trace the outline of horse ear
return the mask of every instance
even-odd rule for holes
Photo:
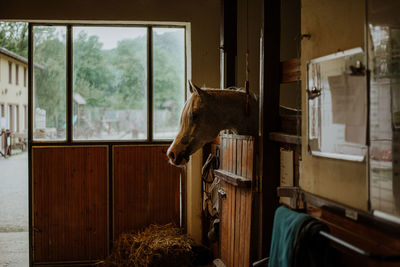
[[[192,94],[195,93],[199,95],[200,96],[204,95],[205,94],[204,90],[203,90],[197,86],[190,80],[189,81],[189,89]]]

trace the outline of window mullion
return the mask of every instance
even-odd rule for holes
[[[73,61],[72,63],[73,57],[73,49],[72,30],[72,26],[68,24],[67,29],[67,36],[66,40],[67,44],[66,51],[67,64],[66,69],[66,98],[67,102],[66,113],[66,137],[67,143],[72,143],[73,127],[73,101],[72,102],[73,96]]]
[[[148,83],[147,81],[148,86],[147,91],[147,106],[148,112],[147,116],[148,120],[148,138],[147,138],[149,142],[153,142],[153,65],[152,36],[152,27],[150,26],[148,27],[147,38],[148,42],[147,43],[147,75]]]

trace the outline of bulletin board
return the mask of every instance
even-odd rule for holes
[[[307,64],[307,86],[308,132],[308,150],[314,156],[326,157],[344,160],[357,161],[364,161],[367,150],[367,76],[365,70],[365,54],[361,48],[355,48],[311,60]]]

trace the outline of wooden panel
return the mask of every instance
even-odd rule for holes
[[[172,222],[179,226],[180,218],[180,192],[179,194],[180,173],[181,169],[173,166],[168,163],[165,151],[169,146],[161,145],[159,146],[118,146],[114,148],[113,155],[113,161],[114,175],[113,180],[114,186],[114,239],[118,238],[120,233],[141,229],[153,223],[162,224]]]
[[[250,250],[251,212],[251,207],[252,201],[250,188],[238,188],[222,180],[221,184],[225,191],[227,198],[222,201],[221,228],[220,240],[221,252],[221,258],[226,265],[227,266],[249,266],[250,262]]]
[[[243,156],[242,150],[243,148],[243,140],[239,140],[241,139],[235,141],[237,141],[237,156],[236,169],[237,167],[236,173],[238,176],[242,176],[242,161],[244,157]]]
[[[214,171],[215,175],[221,179],[221,185],[226,193],[226,198],[222,202],[220,243],[221,253],[221,258],[227,266],[249,266],[250,262],[250,239],[251,235],[252,203],[251,180],[253,176],[254,139],[252,137],[232,135],[221,135],[222,151],[223,163],[220,169]]]
[[[35,263],[42,262],[75,261],[104,259],[107,254],[108,234],[108,150],[106,146],[98,147],[53,147],[33,148],[32,156],[33,180],[33,240],[34,250],[33,259]]]
[[[248,140],[243,140],[242,143],[242,159],[241,163],[242,175],[243,177],[247,177],[247,160],[248,160],[246,156],[247,154],[247,152]]]
[[[228,264],[228,254],[230,250],[229,241],[230,241],[229,234],[229,221],[224,218],[228,218],[231,216],[230,214],[228,198],[231,198],[230,185],[223,181],[221,183],[222,188],[224,188],[227,196],[227,199],[222,200],[221,219],[220,243],[221,254],[221,258],[225,264]]]

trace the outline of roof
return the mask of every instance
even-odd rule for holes
[[[84,98],[78,93],[75,93],[73,96],[74,101],[78,104],[84,104],[82,105],[86,104],[86,102]]]
[[[3,47],[0,47],[0,53],[15,59],[26,64],[28,64],[28,59],[13,52]],[[39,69],[44,69],[43,65],[35,64],[34,63],[35,67],[41,68]]]

